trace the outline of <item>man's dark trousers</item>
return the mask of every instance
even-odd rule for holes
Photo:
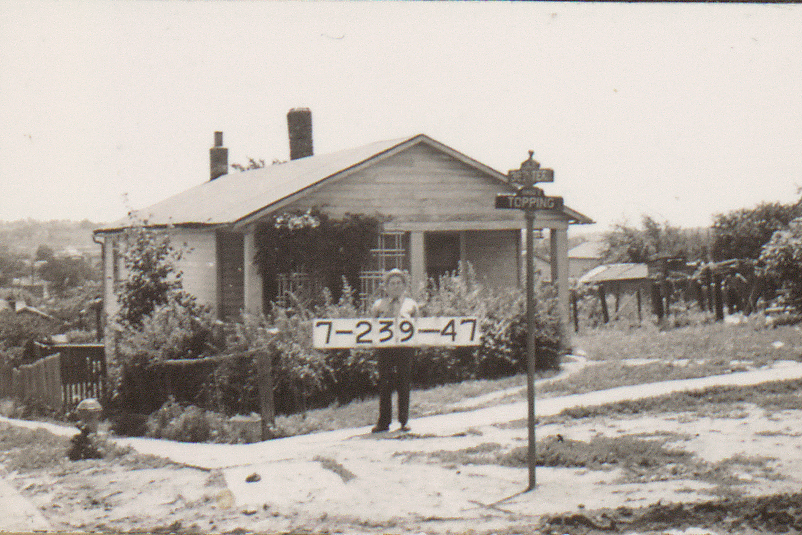
[[[398,399],[398,420],[402,426],[407,425],[409,413],[410,385],[412,363],[414,348],[381,348],[376,350],[376,356],[378,361],[379,377],[380,413],[377,428],[389,428],[392,418],[392,397],[394,378],[397,385]]]

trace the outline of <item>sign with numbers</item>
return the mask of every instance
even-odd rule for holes
[[[313,320],[313,347],[320,349],[395,347],[439,346],[451,347],[479,345],[481,336],[477,317],[423,317],[415,319],[397,318],[337,318]]]

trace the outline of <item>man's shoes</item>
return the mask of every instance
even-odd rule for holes
[[[378,433],[385,432],[389,431],[389,426],[382,426],[376,425],[378,426],[373,427],[371,431],[373,433]]]
[[[404,424],[400,427],[400,431],[405,432],[409,432],[411,429],[407,424]]]

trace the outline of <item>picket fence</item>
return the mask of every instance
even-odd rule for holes
[[[52,345],[36,344],[36,349],[41,358],[31,364],[14,367],[0,365],[0,398],[12,398],[24,403],[36,403],[55,410],[70,409],[83,399],[90,397],[101,398],[104,394],[106,369],[104,348],[102,344],[66,344]]]

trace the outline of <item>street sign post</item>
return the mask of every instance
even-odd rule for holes
[[[529,158],[521,164],[520,169],[508,171],[509,182],[520,187],[515,194],[498,194],[495,200],[495,209],[523,209],[526,222],[527,339],[527,389],[528,411],[528,451],[529,485],[526,491],[536,489],[535,395],[536,337],[534,278],[534,221],[536,210],[554,210],[562,208],[564,200],[560,197],[545,197],[543,190],[533,185],[539,182],[553,182],[554,176],[553,169],[540,169],[540,164],[533,159],[534,152],[529,150]]]

